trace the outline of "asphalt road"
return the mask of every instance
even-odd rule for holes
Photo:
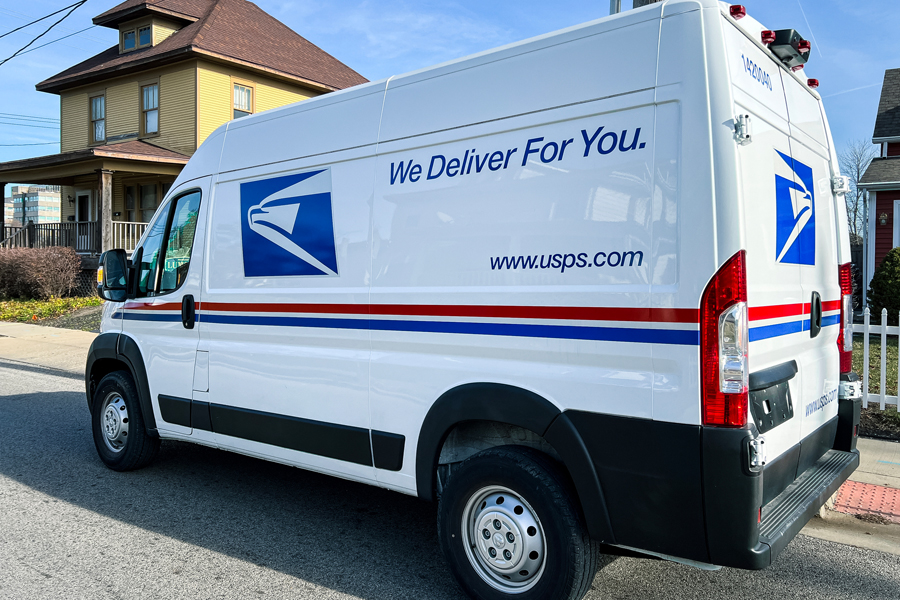
[[[143,470],[120,474],[105,468],[95,454],[81,377],[66,372],[0,359],[0,598],[365,598],[464,599],[445,565],[436,540],[434,506],[403,495],[186,443],[164,443],[156,463]],[[588,599],[781,599],[900,599],[900,558],[799,535],[771,568],[756,573],[730,569],[708,572],[666,562],[620,558],[607,562],[597,575]]]

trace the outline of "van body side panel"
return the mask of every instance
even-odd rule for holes
[[[219,174],[212,210],[200,329],[209,349],[209,393],[211,424],[220,447],[359,480],[374,481],[368,398],[369,370],[369,333],[366,323],[371,246],[370,237],[375,144],[383,93],[356,93],[355,99],[316,106],[267,112],[253,124],[231,123],[222,166],[231,170]],[[334,131],[336,143],[349,149],[318,153],[309,133]],[[317,147],[330,150],[328,140]]]
[[[567,40],[512,57],[475,63],[456,73],[450,67],[432,77],[389,82],[377,158],[371,304],[408,307],[372,332],[372,427],[378,430],[399,422],[397,432],[415,440],[431,402],[456,386],[480,382],[504,383],[535,392],[559,407],[652,419],[652,342],[696,348],[697,325],[680,311],[650,312],[649,285],[655,267],[674,280],[674,255],[653,265],[654,179],[654,140],[657,119],[652,88],[654,58],[633,63],[627,78],[613,62],[591,59],[617,40],[639,37],[655,52],[659,21],[604,32]],[[466,88],[493,89],[492,102],[448,102],[448,93],[464,76]],[[379,482],[413,483],[415,452],[408,445],[401,473],[378,473]],[[533,89],[534,73],[545,73],[551,82],[561,77],[559,66],[581,75],[558,82],[565,94],[555,84]],[[511,107],[504,119],[491,120],[482,107]],[[420,110],[408,110],[406,97],[415,97]],[[670,205],[669,221],[678,220]]]
[[[691,320],[697,324],[699,298],[709,278],[718,266],[715,227],[715,195],[711,190],[714,179],[709,115],[709,88],[706,75],[700,10],[691,10],[662,19],[659,43],[656,100],[655,156],[652,180],[653,206],[652,226],[653,256],[650,291],[651,305],[654,309],[673,308],[692,309]],[[701,423],[699,395],[699,346],[692,347],[655,344],[651,347],[654,374],[652,419],[660,421],[696,425]]]

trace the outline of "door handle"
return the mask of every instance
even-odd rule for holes
[[[812,294],[810,309],[810,337],[815,338],[821,330],[822,326],[822,303],[820,294],[814,291]]]
[[[195,322],[195,305],[193,295],[185,295],[182,300],[182,307],[181,314],[183,327],[187,329],[193,329]]]

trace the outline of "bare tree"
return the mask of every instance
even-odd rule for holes
[[[851,192],[845,196],[851,239],[858,240],[861,236],[865,226],[863,221],[865,204],[868,194],[866,190],[858,187],[859,183],[873,158],[878,154],[877,148],[867,139],[858,139],[849,142],[839,154],[839,162],[842,175],[849,177],[850,181]]]

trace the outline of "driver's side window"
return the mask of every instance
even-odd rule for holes
[[[174,291],[184,282],[189,266],[201,195],[199,191],[193,191],[182,195],[164,205],[156,216],[140,249],[135,251],[134,258],[139,259],[137,293],[138,297],[156,296]]]

